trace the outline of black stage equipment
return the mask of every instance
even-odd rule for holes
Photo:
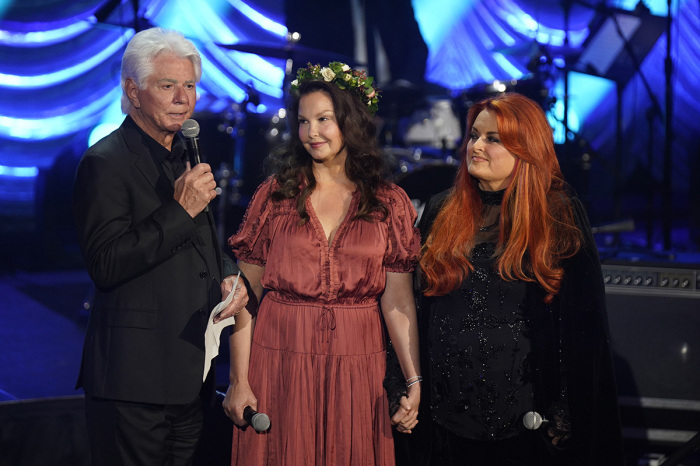
[[[609,325],[619,394],[624,440],[649,448],[663,446],[677,451],[669,459],[689,454],[699,446],[698,431],[700,424],[700,348],[698,337],[700,333],[700,265],[620,262],[603,263]]]
[[[607,7],[604,1],[601,5],[591,6],[597,13],[589,27],[590,33],[583,45],[583,51],[569,70],[600,77],[613,81],[616,86],[617,107],[616,112],[616,123],[615,162],[613,172],[615,181],[614,198],[614,213],[616,220],[621,214],[621,186],[623,135],[623,117],[622,112],[623,92],[626,85],[635,75],[639,75],[651,101],[651,106],[648,113],[649,119],[647,169],[651,178],[653,163],[653,120],[658,117],[667,124],[666,144],[670,143],[670,132],[669,121],[670,109],[667,95],[667,109],[664,113],[641,68],[642,61],[657,41],[664,29],[665,18],[653,15],[640,3],[635,10],[630,11]],[[653,228],[652,213],[646,212],[649,218],[648,229]],[[671,214],[671,206],[664,203],[665,216]],[[651,233],[647,232],[648,246],[651,247]],[[670,251],[670,241],[665,242],[665,249]],[[648,195],[653,196],[653,189],[648,189]],[[666,229],[667,221],[664,217],[664,225]],[[650,207],[654,202],[647,202]],[[667,175],[664,166],[664,177]],[[575,3],[586,4],[580,1]]]

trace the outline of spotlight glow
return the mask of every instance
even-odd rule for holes
[[[0,86],[27,89],[43,88],[65,82],[80,76],[108,59],[120,51],[120,50],[133,34],[133,30],[126,30],[119,39],[112,42],[109,46],[90,58],[67,68],[44,74],[33,76],[25,76],[6,74],[0,73]]]
[[[12,139],[42,140],[54,138],[71,134],[89,127],[104,109],[108,107],[114,100],[119,100],[122,91],[117,87],[94,101],[74,112],[67,114],[45,118],[37,119],[12,118],[0,115],[0,136]]]
[[[252,21],[268,31],[281,37],[285,37],[288,31],[286,27],[268,18],[254,9],[244,2],[240,0],[229,0],[229,3],[236,9]]]
[[[0,44],[15,47],[25,47],[44,46],[65,41],[70,39],[87,31],[95,24],[94,16],[92,21],[85,20],[81,20],[67,26],[59,28],[42,31],[23,32],[0,30]]]
[[[21,178],[32,178],[38,176],[38,167],[34,166],[30,167],[12,167],[0,165],[0,176],[7,176]]]

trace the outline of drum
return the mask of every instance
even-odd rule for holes
[[[387,146],[382,149],[384,159],[388,169],[393,173],[406,173],[411,170],[411,167],[428,162],[445,159],[453,159],[454,151],[437,149],[430,147],[403,147]]]
[[[419,220],[426,203],[430,197],[452,187],[459,165],[457,161],[450,157],[444,160],[427,160],[411,165],[405,165],[406,171],[394,175],[395,183],[405,191],[411,200],[418,214]]]

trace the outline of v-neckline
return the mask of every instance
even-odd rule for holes
[[[357,188],[351,194],[350,202],[341,222],[335,230],[327,234],[315,210],[311,201],[311,196],[307,197],[306,202],[306,208],[309,215],[310,221],[319,237],[325,240],[326,246],[330,248],[340,235],[341,231],[344,231],[346,225],[349,221],[350,213],[354,210],[359,198]]]

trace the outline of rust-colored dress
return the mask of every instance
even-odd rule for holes
[[[392,185],[379,191],[378,197],[389,209],[388,217],[371,222],[354,218],[360,201],[359,191],[355,191],[348,212],[329,245],[322,227],[309,200],[305,204],[311,220],[300,226],[295,199],[273,202],[268,196],[277,184],[271,177],[259,187],[250,204],[238,233],[228,240],[239,261],[265,267],[262,283],[267,292],[259,308],[253,339],[249,375],[250,384],[258,400],[258,410],[270,415],[271,427],[268,433],[258,434],[251,428],[234,430],[231,464],[244,466],[267,465],[394,465],[394,453],[387,398],[382,384],[385,373],[385,342],[378,300],[385,287],[387,272],[407,273],[412,271],[418,259],[420,240],[414,225],[416,213],[408,197],[399,187]]]

